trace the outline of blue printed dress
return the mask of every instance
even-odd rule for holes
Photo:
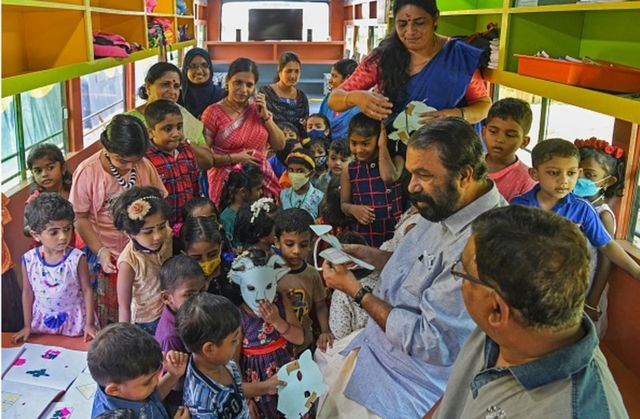
[[[22,258],[22,263],[34,295],[31,328],[31,333],[56,334],[71,336],[78,336],[83,335],[85,326],[86,310],[78,272],[79,259],[85,254],[80,250],[75,248],[69,248],[60,262],[53,264],[47,263],[43,256],[42,247],[37,247],[24,254]]]
[[[245,382],[257,382],[266,380],[276,374],[281,366],[294,360],[289,344],[274,327],[255,315],[244,303],[241,309],[241,326],[244,337],[242,343],[241,368]],[[260,418],[277,418],[283,416],[277,410],[277,395],[272,396],[261,396],[254,398],[260,413]],[[278,294],[274,303],[278,308],[280,316],[285,319],[284,307]]]

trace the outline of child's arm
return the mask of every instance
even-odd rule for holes
[[[342,212],[346,215],[351,216],[357,220],[359,224],[367,225],[374,221],[375,217],[373,209],[362,205],[355,205],[351,203],[351,186],[348,168],[344,168],[341,174],[341,188],[340,192]]]
[[[85,305],[85,317],[84,340],[88,341],[90,337],[91,339],[95,338],[97,331],[94,325],[95,319],[95,310],[94,305],[93,290],[90,283],[89,270],[87,261],[85,255],[79,258],[78,272]]]
[[[636,280],[640,281],[640,267],[624,250],[618,243],[613,240],[598,249],[611,260],[611,262],[626,272]]]
[[[334,337],[331,333],[329,326],[329,315],[327,306],[325,301],[326,300],[322,299],[314,302],[314,306],[316,315],[321,331],[321,333],[317,341],[317,347],[323,352],[325,352],[327,348],[331,348],[334,341]]]
[[[34,299],[34,295],[28,277],[26,267],[23,262],[22,269],[22,301],[23,311],[24,327],[18,332],[12,336],[12,341],[17,344],[20,340],[27,341],[31,333],[32,313]]]
[[[276,395],[279,387],[286,386],[286,382],[278,380],[277,374],[273,376],[266,380],[258,382],[253,383],[249,383],[245,382],[242,384],[246,399],[249,399],[260,396],[269,395]]]
[[[188,362],[189,355],[188,354],[176,351],[168,351],[165,355],[165,357],[163,365],[166,372],[160,380],[158,385],[159,397],[163,401],[173,388],[178,382],[181,377],[185,374]]]
[[[76,213],[75,227],[85,243],[94,255],[95,253],[101,266],[105,273],[110,273],[114,272],[116,268],[112,260],[113,255],[110,249],[102,245],[93,228],[88,213]]]
[[[119,315],[119,322],[131,323],[131,310],[132,294],[133,282],[135,277],[135,273],[129,264],[124,262],[118,265],[117,286],[117,296]]]
[[[611,263],[610,259],[601,252],[598,252],[597,268],[596,269],[593,283],[585,301],[585,312],[590,316],[593,321],[597,321],[601,314],[598,310],[598,305],[602,294],[608,282],[612,264]],[[600,214],[600,220],[609,234],[613,237],[615,220],[609,212],[605,211]]]
[[[279,315],[278,308],[275,304],[267,302],[260,302],[259,307],[260,316],[265,321],[270,324],[289,342],[295,345],[301,345],[304,341],[304,333],[294,312],[291,306],[288,298],[281,298],[284,306],[286,319],[284,319]]]
[[[213,167],[214,163],[214,157],[212,152],[210,148],[206,146],[202,145],[197,145],[192,143],[190,145],[197,163],[198,167],[202,170],[207,170]]]
[[[402,173],[404,165],[404,158],[401,156],[396,156],[392,158],[387,147],[387,135],[384,123],[381,122],[381,129],[378,141],[378,153],[380,176],[385,184],[390,184],[396,182],[400,177]]]

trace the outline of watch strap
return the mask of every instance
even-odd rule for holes
[[[362,303],[361,305],[362,300],[367,293],[371,293],[372,292],[372,288],[368,286],[364,286],[359,289],[359,290],[354,297],[354,301],[358,306],[362,307]]]

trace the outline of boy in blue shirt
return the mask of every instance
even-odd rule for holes
[[[137,417],[143,417],[151,419],[170,419],[161,401],[185,372],[188,358],[187,354],[174,351],[167,352],[164,367],[167,373],[160,378],[160,370],[163,365],[163,356],[160,347],[153,337],[137,326],[129,323],[116,323],[108,326],[100,332],[92,343],[87,355],[88,368],[93,378],[99,386],[95,395],[91,417],[95,417],[106,412],[118,409],[131,409]],[[181,406],[175,415],[174,419],[185,419],[189,417],[186,409]]]
[[[187,349],[192,353],[187,369],[184,386],[184,403],[188,408],[193,419],[249,419],[249,410],[245,397],[249,399],[261,395],[276,394],[278,386],[286,383],[279,381],[277,375],[268,380],[255,383],[243,383],[239,369],[234,359],[239,358],[238,346],[240,342],[240,310],[224,297],[207,293],[201,293],[188,299],[179,309],[176,319],[176,328]]]
[[[578,197],[572,193],[580,173],[579,165],[580,155],[576,146],[571,142],[561,139],[548,139],[537,144],[532,151],[532,168],[529,173],[533,179],[539,182],[532,190],[511,200],[511,203],[540,208],[547,211],[551,211],[568,219],[578,225],[591,244],[605,255],[616,265],[625,271],[635,279],[640,281],[640,266],[613,240],[604,227],[597,213],[588,201]]]

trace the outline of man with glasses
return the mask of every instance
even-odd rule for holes
[[[362,287],[345,267],[324,262],[323,273],[327,285],[346,293],[365,309],[371,318],[364,330],[357,334],[340,354],[328,355],[324,374],[331,391],[321,404],[318,417],[366,418],[378,416],[388,418],[417,418],[430,410],[443,393],[454,361],[464,341],[475,326],[464,306],[461,291],[462,284],[453,277],[450,268],[458,259],[469,236],[471,221],[486,211],[507,204],[488,178],[481,141],[470,125],[458,118],[443,118],[421,128],[413,135],[408,144],[406,168],[412,175],[409,185],[410,199],[422,217],[415,226],[399,243],[394,254],[369,247],[345,246],[346,250],[381,270],[380,286],[373,292],[369,287]]]
[[[464,302],[471,317],[478,326],[470,335],[457,358],[442,401],[433,418],[628,418],[619,392],[600,349],[594,325],[584,313],[584,301],[589,282],[589,254],[584,237],[576,225],[553,213],[522,206],[511,206],[488,211],[472,222],[472,233],[459,260],[451,269],[452,275],[461,281]]]

